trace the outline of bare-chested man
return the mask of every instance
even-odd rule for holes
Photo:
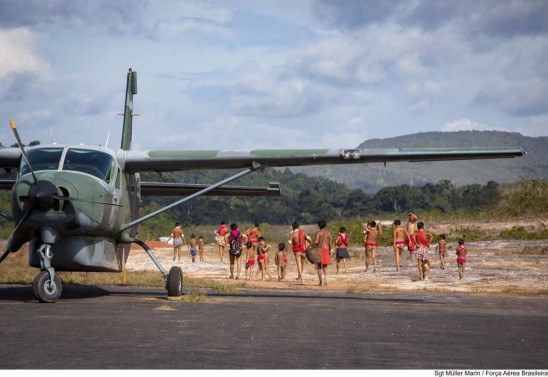
[[[406,225],[407,240],[406,238],[408,248],[410,255],[410,260],[413,264],[413,258],[414,260],[416,246],[415,239],[415,234],[417,230],[417,216],[411,211],[407,212],[408,221]]]
[[[331,262],[331,254],[332,238],[331,234],[326,227],[327,225],[325,220],[319,220],[318,223],[319,230],[316,234],[314,245],[320,248],[321,252],[321,262],[316,264],[320,287],[321,285],[327,286],[327,278],[326,273],[327,267]]]
[[[296,263],[298,275],[296,282],[302,283],[303,262],[306,257],[305,250],[306,252],[306,240],[311,242],[311,238],[300,228],[300,224],[296,221],[292,225],[292,231],[289,236],[289,241],[288,239],[286,250],[291,246],[295,256]]]
[[[379,221],[378,225],[375,221],[371,221],[368,225],[364,231],[365,235],[364,245],[366,254],[365,259],[365,265],[366,267],[365,272],[367,272],[369,267],[369,260],[372,259],[375,273],[377,271],[376,254],[377,248],[379,244],[378,241],[378,237],[383,235],[382,229],[382,225]]]
[[[401,267],[401,256],[404,251],[404,248],[406,244],[407,234],[405,229],[401,225],[401,220],[395,220],[394,223],[393,246],[394,250],[395,259],[397,267],[397,271],[399,272]]]
[[[173,258],[174,262],[177,256],[178,261],[180,261],[181,255],[181,246],[185,245],[184,235],[183,230],[179,223],[175,223],[175,227],[174,227],[168,240],[173,239],[174,253]]]

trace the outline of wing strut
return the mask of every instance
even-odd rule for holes
[[[261,168],[260,164],[254,162],[251,167],[234,175],[216,183],[209,186],[193,194],[183,198],[171,204],[157,210],[149,214],[135,220],[127,224],[123,224],[119,230],[120,233],[138,224],[156,216],[181,204],[206,193],[230,182],[248,174]],[[127,240],[123,239],[122,242],[133,242],[132,238]]]

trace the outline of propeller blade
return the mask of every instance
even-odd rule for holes
[[[15,121],[12,119],[10,119],[9,122],[15,137],[21,150],[23,158],[24,158],[31,172],[34,179],[35,183],[39,183],[36,176],[28,159],[22,143],[17,130],[16,127]]]

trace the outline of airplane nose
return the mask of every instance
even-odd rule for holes
[[[55,196],[57,192],[56,186],[52,183],[48,181],[41,181],[36,184],[32,185],[29,190],[28,195],[30,201],[32,205],[42,210],[48,210],[54,207],[55,200]]]

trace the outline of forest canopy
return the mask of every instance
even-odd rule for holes
[[[368,194],[359,189],[351,190],[344,185],[321,177],[312,177],[286,169],[282,171],[269,170],[254,177],[244,177],[237,184],[259,186],[275,181],[281,183],[282,197],[202,197],[182,205],[170,212],[169,217],[193,225],[213,224],[223,219],[232,221],[252,223],[289,224],[296,220],[302,223],[314,223],[319,219],[333,220],[345,217],[365,216],[408,211],[437,211],[444,213],[459,211],[476,211],[494,204],[501,194],[500,185],[492,180],[484,185],[477,184],[458,186],[447,179],[434,184],[429,183],[419,187],[404,185],[383,188],[375,194]],[[231,173],[209,171],[175,173],[169,176],[163,176],[164,180],[168,180],[195,183],[212,183]],[[172,202],[174,198],[158,197],[143,198],[144,213]],[[155,175],[147,175],[142,180],[155,180]]]

